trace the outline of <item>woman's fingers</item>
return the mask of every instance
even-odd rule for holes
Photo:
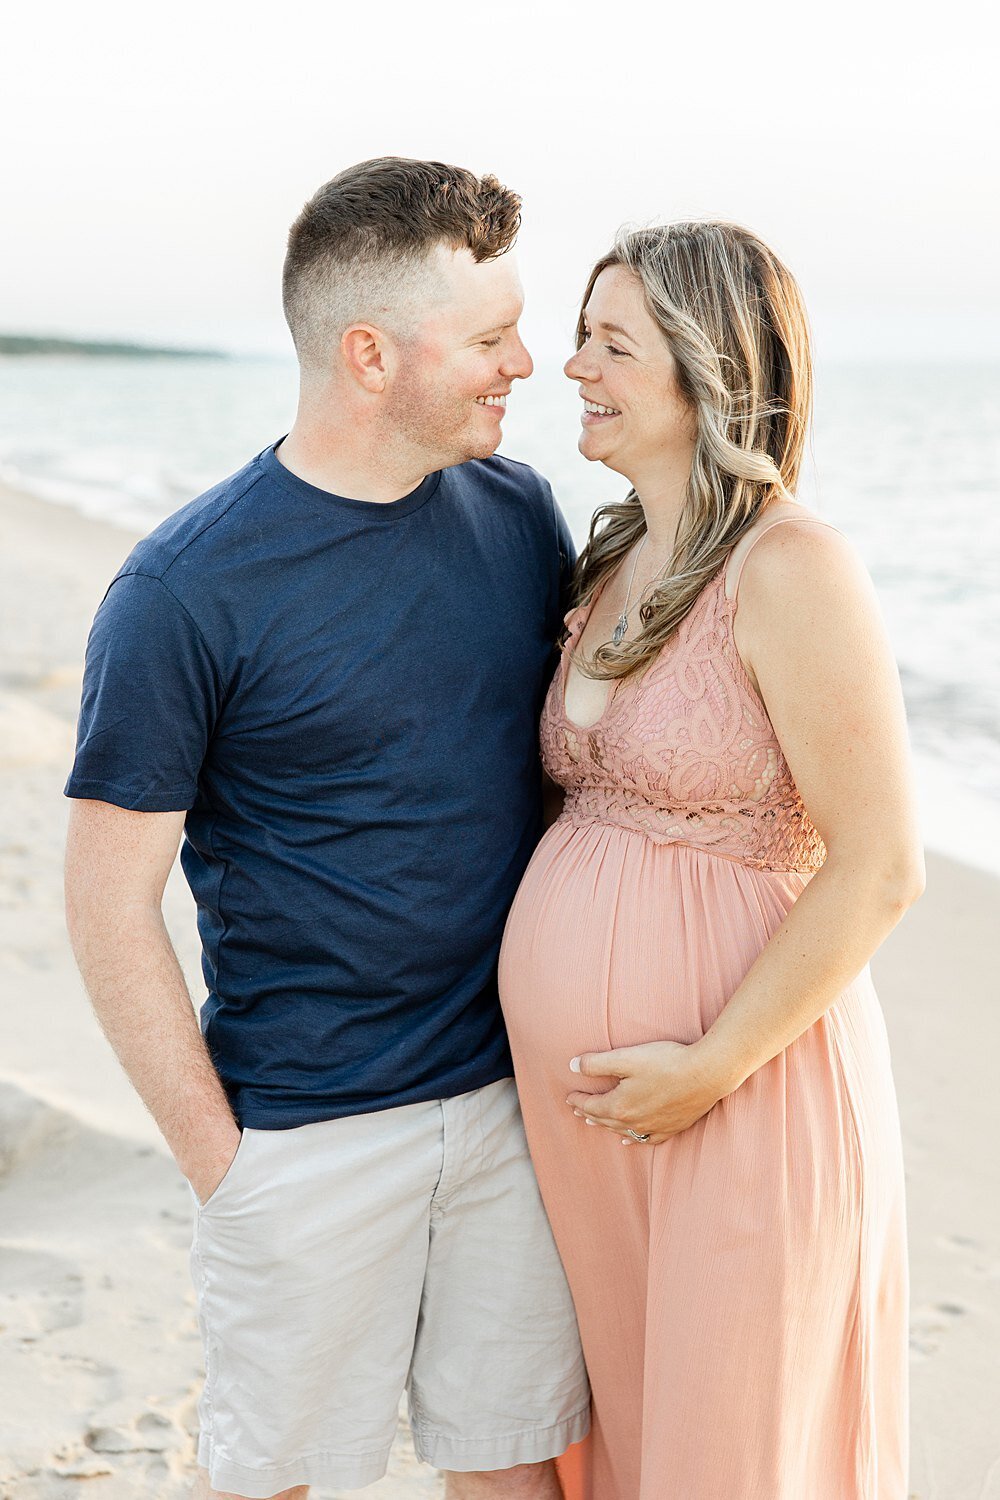
[[[569,1062],[570,1071],[592,1077],[625,1077],[628,1071],[628,1053],[631,1049],[626,1048],[603,1052],[586,1053],[573,1058]]]
[[[618,1092],[614,1089],[602,1093],[572,1092],[567,1097],[567,1102],[575,1111],[604,1123],[614,1118],[616,1111],[614,1103],[604,1103],[600,1101],[610,1101],[612,1096]]]
[[[668,1134],[638,1131],[632,1135],[633,1128],[615,1120],[600,1120],[589,1117],[576,1108],[573,1113],[588,1126],[602,1127],[619,1135],[621,1145],[660,1145],[670,1138]],[[636,1136],[646,1136],[640,1140]]]
[[[582,1108],[574,1107],[573,1114],[584,1120],[585,1124],[589,1126],[599,1126],[619,1134],[625,1143],[637,1143],[632,1132],[638,1135],[646,1134],[640,1126],[630,1125],[612,1116],[598,1116]],[[594,1098],[601,1096],[584,1096]],[[649,1140],[653,1139],[651,1131]]]
[[[598,1118],[587,1114],[583,1109],[575,1108],[573,1113],[584,1120],[585,1124],[592,1126],[599,1126],[620,1132],[628,1129],[619,1122],[610,1118]]]
[[[659,1144],[691,1127],[717,1103],[717,1096],[706,1092],[704,1082],[693,1063],[694,1054],[689,1044],[661,1041],[603,1053],[583,1054],[573,1062],[580,1064],[578,1070],[592,1077],[619,1078],[609,1089],[589,1092],[575,1091],[566,1096],[568,1105],[585,1118],[614,1131],[625,1140],[634,1141],[636,1136],[648,1136],[651,1143]]]
[[[631,1129],[643,1134],[644,1127],[621,1117],[625,1112],[626,1098],[620,1085],[606,1092],[592,1093],[575,1092],[569,1095],[567,1101],[577,1115],[582,1116],[589,1124],[598,1124],[622,1134]]]

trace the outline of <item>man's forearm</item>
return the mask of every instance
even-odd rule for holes
[[[203,1197],[222,1176],[233,1158],[239,1136],[230,1105],[202,1038],[181,969],[159,911],[132,908],[114,913],[99,904],[71,903],[69,928],[75,954],[99,1021],[131,1081],[157,1123],[180,1168]]]

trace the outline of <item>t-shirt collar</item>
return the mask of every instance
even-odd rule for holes
[[[397,500],[389,502],[366,501],[339,495],[309,483],[293,473],[278,459],[275,449],[284,441],[284,436],[261,452],[257,461],[269,477],[301,498],[331,504],[363,513],[371,519],[389,521],[411,514],[430,499],[440,483],[441,470],[428,474],[414,490]]]

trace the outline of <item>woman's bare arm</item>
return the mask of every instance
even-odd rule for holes
[[[618,1076],[625,1081],[606,1095],[570,1095],[570,1102],[602,1123],[650,1134],[654,1143],[688,1126],[811,1026],[854,979],[923,888],[923,865],[917,828],[904,714],[898,678],[871,582],[850,546],[835,532],[810,526],[781,526],[760,541],[747,558],[740,594],[739,640],[801,796],[829,851],[825,865],[806,887],[705,1036],[691,1047],[669,1042],[586,1056],[580,1070],[594,1076]]]

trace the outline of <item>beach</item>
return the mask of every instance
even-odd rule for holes
[[[79,981],[62,922],[61,866],[67,807],[61,792],[71,758],[86,631],[105,588],[135,538],[113,525],[8,489],[0,489],[3,546],[0,550],[0,749],[6,786],[0,866],[0,974],[5,1002],[0,1015],[0,1500],[185,1495],[192,1471],[201,1353],[187,1264],[192,1197],[97,1027]],[[995,1058],[1000,1054],[1000,878],[931,852],[926,893],[872,963],[891,1039],[906,1153],[912,1278],[913,1471],[910,1492],[921,1500],[1000,1500],[1000,1202],[994,1155],[1000,1120]],[[192,902],[176,867],[165,897],[165,916],[195,998],[203,996]],[[403,1429],[388,1478],[363,1493],[386,1500],[443,1494],[439,1478],[414,1459]]]

